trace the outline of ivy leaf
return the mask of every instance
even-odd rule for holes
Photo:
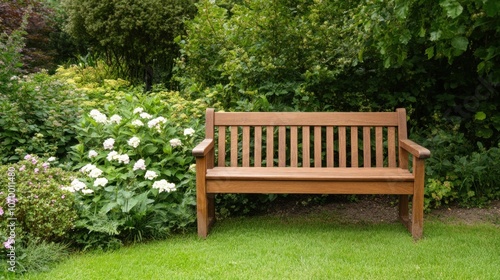
[[[486,114],[484,112],[480,111],[481,112],[477,112],[475,115],[475,120],[482,121],[486,119]]]
[[[458,37],[454,37],[451,42],[451,45],[455,48],[462,51],[466,51],[468,46],[469,41],[468,40],[466,37],[460,36],[456,36]]]

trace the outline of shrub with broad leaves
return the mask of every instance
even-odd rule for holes
[[[81,232],[76,239],[84,246],[109,247],[103,244],[111,240],[136,241],[148,238],[163,237],[173,230],[184,229],[195,221],[194,207],[195,203],[195,175],[191,166],[194,162],[191,150],[196,142],[195,135],[196,127],[185,127],[167,118],[167,108],[162,101],[161,94],[141,95],[135,96],[130,94],[125,96],[123,102],[106,106],[104,110],[93,109],[83,116],[81,123],[77,128],[79,144],[73,147],[71,158],[81,175],[67,189],[75,194],[80,218],[76,225]],[[98,239],[106,239],[107,241],[91,240],[85,235],[89,233]],[[197,121],[193,119],[192,124],[196,125]]]

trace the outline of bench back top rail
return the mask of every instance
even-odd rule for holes
[[[394,112],[216,112],[210,108],[206,115],[206,138],[214,139],[216,151],[211,158],[216,166],[247,167],[251,166],[262,167],[288,166],[299,167],[395,167],[406,165],[397,163],[408,161],[406,157],[399,152],[398,140],[407,139],[406,118],[406,109],[398,109]]]

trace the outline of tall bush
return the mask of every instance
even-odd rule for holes
[[[87,42],[92,47],[92,51],[102,54],[106,61],[122,72],[123,77],[135,81],[145,82],[149,91],[153,83],[161,82],[166,83],[170,77],[174,59],[178,54],[178,48],[173,39],[183,33],[184,20],[191,18],[196,11],[192,0],[170,0],[166,1],[156,0],[137,1],[127,0],[111,1],[89,0],[65,0],[64,3],[69,16],[66,28],[67,32],[78,40]]]
[[[396,76],[388,76],[390,81],[396,77],[402,82],[397,86],[404,87],[404,83],[409,83],[417,90],[409,95],[414,99],[415,117],[431,125],[455,122],[460,124],[460,129],[471,143],[480,141],[488,147],[495,147],[500,139],[499,89],[500,79],[500,44],[499,40],[500,24],[500,3],[495,0],[476,1],[478,0],[404,1],[369,1],[358,6],[353,14],[360,34],[356,38],[363,46],[359,59],[376,60],[380,68],[384,68],[391,72],[398,71]],[[427,80],[415,80],[422,74],[427,75]],[[400,79],[401,75],[407,79]]]
[[[335,79],[345,66],[350,66],[356,56],[356,46],[350,45],[344,40],[353,35],[348,29],[339,27],[352,25],[348,9],[355,2],[335,1],[292,1],[276,0],[228,1],[222,2],[205,0],[198,3],[198,15],[187,25],[187,37],[177,39],[182,48],[182,56],[177,62],[178,79],[186,92],[194,96],[209,96],[213,103],[219,103],[226,108],[237,108],[255,110],[272,110],[276,107],[287,110],[349,109],[358,104],[347,104],[349,97],[356,97],[357,93],[339,92],[336,84],[344,82]],[[333,100],[345,102],[324,102]]]

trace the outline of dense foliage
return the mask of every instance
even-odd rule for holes
[[[74,202],[72,195],[63,191],[60,187],[65,185],[69,185],[71,181],[72,173],[53,166],[57,161],[54,157],[44,160],[35,156],[27,154],[23,160],[11,165],[4,165],[0,166],[2,186],[8,186],[8,172],[10,169],[14,173],[15,183],[14,191],[10,192],[5,189],[0,192],[0,200],[2,203],[0,206],[2,229],[6,229],[7,218],[12,217],[17,218],[16,222],[18,242],[24,237],[48,241],[59,241],[65,239],[65,235],[73,228],[76,217],[76,213],[73,208]],[[13,216],[9,216],[12,212]]]
[[[16,161],[22,158],[25,154],[29,153],[47,156],[56,155],[62,158],[69,150],[69,146],[75,142],[75,131],[72,126],[78,121],[81,103],[86,98],[71,85],[66,83],[55,77],[52,77],[43,72],[26,76],[11,76],[8,83],[10,91],[0,93],[0,152],[2,162]]]
[[[18,50],[23,54],[21,62],[25,65],[22,69],[24,73],[32,73],[40,71],[42,69],[46,69],[50,70],[55,69],[56,63],[68,58],[63,52],[67,51],[58,46],[58,42],[62,42],[61,38],[55,38],[61,36],[60,23],[57,21],[58,17],[56,11],[49,5],[48,0],[15,0],[17,1],[2,0],[0,3],[0,13],[1,17],[0,24],[0,33],[10,34],[16,30],[21,29],[26,31],[25,38],[25,46]],[[69,45],[64,46],[70,50],[74,50]],[[26,24],[22,25],[24,17]]]
[[[281,0],[267,1],[225,1],[232,4],[219,4],[215,1],[200,1],[197,15],[188,25],[186,38],[179,38],[179,42],[182,47],[182,56],[178,61],[178,79],[186,92],[192,96],[208,96],[225,108],[249,110],[331,110],[352,109],[359,106],[360,95],[356,92],[340,92],[338,83],[347,84],[336,78],[356,55],[354,48],[345,42],[345,38],[352,34],[340,27],[349,25],[350,19],[345,11],[351,4],[344,1],[285,1]]]
[[[106,61],[120,71],[123,76],[134,81],[146,82],[148,91],[153,83],[167,83],[171,73],[174,58],[177,57],[178,47],[174,42],[174,38],[183,33],[183,23],[193,15],[196,11],[192,0],[171,0],[167,1],[157,0],[134,1],[130,0],[109,1],[93,0],[65,0],[64,2],[68,17],[66,31],[78,40],[86,42],[91,47],[91,51],[102,54]]]
[[[53,157],[44,159],[31,155],[27,155],[24,159],[14,164],[0,165],[0,183],[2,187],[0,194],[0,239],[2,243],[0,259],[2,272],[7,271],[20,273],[28,271],[38,271],[47,270],[51,264],[59,260],[65,255],[69,232],[73,229],[77,216],[74,206],[75,201],[72,194],[62,190],[60,186],[69,185],[72,179],[72,173],[56,167],[57,159]],[[14,253],[14,259],[10,258]],[[59,244],[53,242],[64,242]]]
[[[498,61],[500,7],[497,1],[458,1],[452,0],[430,1],[288,1],[284,0],[262,1],[207,1],[199,2],[197,16],[188,24],[187,36],[178,40],[182,55],[177,64],[178,78],[185,93],[195,97],[206,97],[209,103],[229,110],[372,111],[393,110],[398,107],[406,107],[409,113],[411,133],[421,138],[438,155],[447,155],[445,164],[431,159],[428,165],[429,197],[441,190],[451,188],[447,201],[456,200],[466,205],[481,205],[485,201],[499,197],[497,185],[498,175],[485,176],[495,167],[487,165],[488,159],[495,158],[500,137],[499,82],[500,61]],[[456,153],[441,145],[437,134],[456,141],[463,140],[464,153]],[[464,167],[464,162],[474,162],[475,168]]]
[[[123,101],[115,104],[107,104],[103,110],[93,109],[85,113],[77,128],[79,144],[74,146],[71,158],[74,168],[80,170],[80,175],[68,189],[75,194],[80,216],[77,225],[76,241],[85,247],[98,247],[105,248],[113,245],[109,240],[140,241],[144,238],[164,237],[173,230],[184,229],[194,222],[194,191],[195,175],[191,166],[194,161],[191,150],[194,146],[196,130],[198,123],[195,118],[186,121],[187,115],[176,119],[167,100],[169,92],[156,92],[144,97],[137,90],[125,94]]]
[[[397,80],[410,84],[413,89],[407,93],[414,99],[413,106],[419,121],[428,125],[457,124],[470,142],[482,141],[487,147],[496,146],[500,138],[499,87],[500,79],[500,2],[493,0],[474,0],[458,1],[454,0],[426,1],[404,0],[406,1],[370,1],[356,8],[355,21],[362,37],[364,56],[360,55],[360,60],[375,60],[389,71],[396,69],[399,73]]]

